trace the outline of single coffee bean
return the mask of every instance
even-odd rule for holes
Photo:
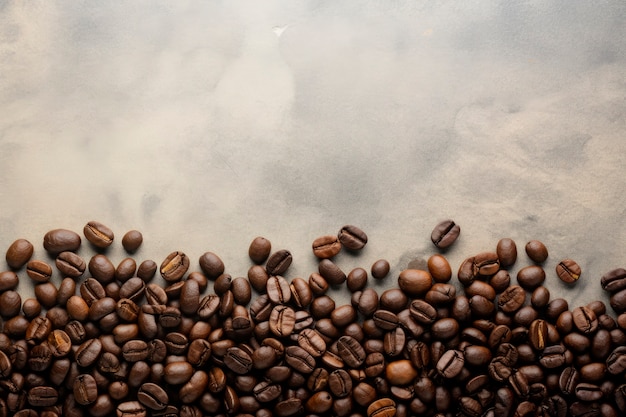
[[[138,277],[145,281],[145,282],[149,282],[154,276],[158,268],[156,262],[149,260],[144,260],[139,266],[136,273]]]
[[[103,224],[99,222],[95,221],[90,221],[83,227],[83,232],[87,240],[91,243],[98,248],[105,248],[111,245],[114,239],[114,234],[112,230]]]
[[[285,273],[291,264],[293,259],[291,253],[287,250],[283,249],[271,254],[266,263],[266,270],[270,276],[281,275]]]
[[[132,278],[135,274],[137,266],[136,265],[136,261],[132,258],[128,257],[119,262],[114,275],[117,280],[121,282],[125,282]]]
[[[359,342],[352,337],[348,336],[342,336],[337,343],[337,347],[338,353],[342,360],[349,366],[353,368],[358,368],[363,364],[365,360],[366,354],[363,348]]]
[[[250,244],[248,253],[250,258],[253,262],[257,264],[261,264],[266,261],[269,256],[271,252],[271,242],[267,239],[263,237],[256,237]]]
[[[449,306],[450,303],[453,303],[456,298],[456,289],[453,285],[445,283],[435,283],[431,288],[425,295],[425,301],[434,306],[439,307]]]
[[[474,277],[491,277],[499,270],[500,266],[499,259],[496,252],[483,252],[476,255],[473,259],[473,273]]]
[[[237,277],[232,281],[231,290],[236,303],[245,306],[250,302],[251,298],[251,287],[249,282],[247,278],[241,277]]]
[[[137,394],[137,398],[139,402],[149,409],[154,410],[162,410],[166,408],[169,402],[169,397],[166,391],[162,387],[157,384],[147,382],[141,385]]]
[[[98,389],[96,381],[92,375],[88,374],[81,374],[76,377],[73,383],[73,390],[75,401],[79,404],[83,405],[87,405],[93,403],[96,399],[98,395]]]
[[[563,282],[568,283],[573,283],[577,281],[580,277],[581,273],[581,269],[579,265],[574,261],[570,259],[563,259],[556,267],[556,271],[557,275]]]
[[[431,288],[433,284],[432,281],[433,279],[430,272],[416,269],[407,269],[400,272],[398,279],[398,285],[402,291],[403,291],[409,296],[415,298],[425,295]]]
[[[535,240],[530,240],[525,246],[525,250],[529,258],[533,261],[537,263],[543,263],[547,259],[548,255],[548,251],[545,245],[541,241]]]
[[[531,305],[536,309],[542,309],[548,305],[550,298],[550,293],[547,288],[543,286],[538,286],[533,292],[531,296]]]
[[[258,293],[263,294],[266,292],[266,286],[269,276],[265,268],[259,265],[254,265],[249,268],[247,276],[249,281],[251,285]]]
[[[520,309],[524,305],[526,298],[526,291],[522,287],[518,286],[510,286],[505,290],[503,291],[499,298],[498,302],[498,306],[500,310],[508,314],[513,313]]]
[[[50,254],[54,256],[65,251],[77,251],[81,244],[81,237],[76,233],[66,229],[55,229],[46,233],[43,240],[44,249]]]
[[[622,268],[619,268],[612,270],[602,276],[601,281],[601,285],[603,289],[611,293],[615,293],[624,289],[626,289],[626,269]]]
[[[445,352],[437,362],[436,367],[439,374],[445,378],[450,379],[455,377],[460,374],[460,373],[463,368],[465,361],[463,353],[457,350],[452,349]]]
[[[382,279],[387,276],[390,270],[390,265],[388,261],[384,259],[379,259],[372,264],[371,269],[371,274],[373,278],[378,279]]]
[[[32,256],[34,251],[34,247],[28,240],[24,239],[17,239],[10,245],[6,252],[5,258],[8,265],[11,269],[17,270],[21,268],[29,261]]]
[[[289,337],[293,331],[295,324],[295,313],[293,309],[285,305],[276,305],[270,313],[269,322],[270,329],[275,336],[280,337]]]
[[[446,283],[450,281],[452,273],[451,267],[448,261],[443,255],[439,254],[434,255],[430,256],[427,262],[427,266],[428,270],[435,282],[442,283]]]
[[[500,265],[504,268],[508,268],[513,265],[516,261],[517,257],[517,248],[515,243],[512,239],[508,238],[504,238],[499,240],[497,245],[496,252],[500,261]]]
[[[318,268],[319,274],[331,285],[340,285],[344,283],[347,279],[346,275],[332,260],[328,259],[324,259],[318,263]]]
[[[45,407],[54,405],[58,400],[59,393],[55,388],[48,386],[35,386],[29,390],[27,396],[27,400],[29,404],[35,407]]]
[[[398,326],[400,322],[397,315],[392,312],[387,310],[377,309],[374,313],[372,318],[376,327],[384,331],[389,331],[394,329]],[[413,313],[410,314],[413,315]]]
[[[413,381],[418,375],[417,370],[413,366],[410,360],[403,359],[388,363],[385,369],[385,375],[388,381],[393,385],[407,385],[413,382]]]
[[[340,252],[342,246],[337,236],[329,235],[316,238],[313,242],[312,245],[313,254],[320,259],[325,259],[332,258]]]
[[[205,252],[199,259],[199,263],[201,268],[204,273],[209,279],[214,280],[218,277],[224,273],[225,267],[223,262],[219,256],[214,253],[210,252]]]
[[[43,306],[48,309],[54,307],[57,303],[58,290],[54,284],[50,282],[35,284],[34,291],[36,298],[41,304]]]
[[[117,405],[116,413],[118,417],[146,417],[146,410],[144,406],[140,402],[136,401],[126,401]]]
[[[572,312],[573,323],[578,330],[579,331],[584,334],[590,334],[595,332],[598,328],[598,322],[596,314],[592,310],[585,306],[575,308]]]
[[[351,251],[356,251],[360,250],[367,244],[368,238],[366,234],[359,228],[355,226],[351,225],[344,225],[340,230],[338,234],[338,239],[341,244],[346,248]]]
[[[539,286],[542,285],[545,280],[546,275],[544,269],[537,265],[533,265],[522,268],[518,271],[517,278],[518,282],[520,286],[529,291],[533,290]]]
[[[196,281],[187,279],[184,284],[181,290],[181,306],[180,308],[182,313],[188,315],[194,315],[197,311],[199,307],[200,303],[200,291],[198,283]]]
[[[303,278],[297,277],[291,281],[290,285],[290,290],[294,301],[296,305],[301,308],[307,308],[311,302],[313,298],[313,294],[307,282]]]
[[[381,398],[376,400],[369,405],[366,412],[367,417],[392,417],[397,415],[397,411],[396,404],[392,399],[388,398]]]
[[[411,315],[418,323],[423,324],[430,324],[434,323],[437,318],[437,312],[435,308],[424,300],[416,299],[410,305],[409,310]]]
[[[497,293],[501,293],[507,289],[510,285],[510,275],[508,271],[501,269],[495,275],[490,278],[489,283],[494,289]]]
[[[59,329],[54,329],[49,335],[47,339],[50,350],[53,356],[57,357],[63,357],[69,354],[72,346],[72,342],[68,334],[64,331]]]
[[[285,350],[285,360],[288,365],[298,372],[305,374],[309,374],[315,369],[316,363],[315,358],[309,353],[305,350],[299,346],[288,346]]]
[[[27,263],[27,267],[26,271],[28,276],[36,283],[44,283],[49,281],[52,275],[52,267],[44,261],[36,260],[32,260]]]
[[[171,283],[180,281],[185,273],[187,272],[190,262],[188,257],[182,252],[177,251],[170,253],[162,263],[160,267],[160,271],[161,275],[166,281]]]
[[[143,236],[140,231],[135,230],[131,230],[124,234],[122,241],[122,245],[126,252],[133,253],[137,251],[143,242]]]
[[[86,263],[81,257],[74,253],[69,251],[65,251],[60,253],[57,257],[55,261],[58,270],[65,276],[73,278],[77,278],[81,276],[84,272],[86,268]]]
[[[460,233],[460,226],[456,224],[453,220],[446,220],[436,225],[431,234],[431,240],[436,247],[440,249],[445,249],[452,245],[457,239]]]
[[[326,343],[320,334],[317,330],[307,328],[303,330],[299,333],[297,341],[299,346],[303,349],[308,353],[314,357],[320,357],[325,353],[326,349]]]
[[[189,381],[194,372],[193,367],[188,362],[184,361],[175,361],[167,364],[164,369],[164,379],[168,384],[177,385],[181,385]]]
[[[6,319],[16,316],[20,312],[22,304],[21,295],[20,297],[19,293],[13,290],[9,290],[0,294],[0,316]]]
[[[0,274],[0,291],[3,291],[15,289],[18,285],[19,279],[16,273],[12,271],[2,271]]]
[[[329,287],[328,283],[324,277],[318,273],[312,273],[309,277],[308,283],[312,293],[316,296],[324,295],[328,291]]]
[[[269,298],[273,303],[278,304],[287,304],[291,299],[291,290],[288,282],[282,276],[278,275],[273,275],[268,279],[266,287],[266,291]]]

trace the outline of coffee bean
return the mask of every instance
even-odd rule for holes
[[[463,368],[465,361],[463,353],[457,350],[452,349],[445,352],[437,362],[436,367],[438,373],[443,377],[449,379],[456,377],[460,373]]]
[[[249,247],[248,254],[250,258],[253,262],[257,264],[261,264],[266,261],[269,256],[271,252],[271,242],[267,239],[261,236],[254,238]]]
[[[338,239],[341,244],[349,250],[353,251],[357,251],[362,249],[367,244],[368,238],[364,231],[359,228],[355,226],[351,225],[344,225],[340,230],[338,234]]]
[[[503,238],[498,241],[496,252],[500,261],[501,267],[506,268],[510,267],[516,262],[517,256],[517,248],[515,243],[512,239],[508,238]]]
[[[46,233],[43,240],[44,249],[50,254],[54,256],[65,251],[77,251],[81,244],[81,239],[79,235],[72,231],[65,229],[55,229]]]
[[[298,307],[303,308],[308,307],[311,302],[313,298],[313,294],[307,282],[303,278],[297,277],[293,279],[289,285],[293,300]]]
[[[444,256],[439,254],[435,254],[428,258],[427,266],[430,273],[435,282],[439,282],[444,283],[449,281],[452,276],[452,269],[449,262]]]
[[[372,264],[371,269],[371,274],[373,278],[378,279],[382,279],[387,276],[390,270],[390,265],[388,261],[384,259],[379,259]]]
[[[506,313],[513,313],[520,309],[524,305],[526,298],[526,292],[522,287],[518,286],[509,286],[500,296],[498,302],[498,306],[500,310]]]
[[[75,401],[79,404],[83,405],[87,405],[93,403],[96,399],[98,395],[98,389],[96,381],[91,374],[82,374],[77,376],[73,383],[73,390]]]
[[[125,251],[129,253],[133,253],[137,251],[143,242],[143,236],[140,231],[134,230],[130,230],[123,235],[122,241],[122,245]]]
[[[432,281],[432,277],[430,273],[426,271],[414,269],[407,269],[400,272],[398,279],[398,285],[402,291],[404,291],[408,296],[416,298],[425,295],[431,288],[433,284]]]
[[[572,283],[576,282],[579,278],[581,274],[581,269],[579,265],[574,261],[570,259],[563,259],[556,267],[556,271],[557,275],[563,282],[568,283]]]
[[[592,310],[585,306],[581,307],[578,307],[573,310],[572,313],[573,322],[576,327],[581,333],[586,334],[594,333],[598,328],[598,321],[596,315]]]
[[[160,273],[163,278],[168,282],[177,282],[181,280],[183,276],[187,271],[189,267],[189,258],[182,252],[177,251],[170,253],[162,263],[160,267]]]
[[[99,222],[95,221],[90,221],[83,227],[83,232],[87,240],[91,243],[98,248],[105,248],[111,245],[114,239],[114,234],[112,230],[103,224]]]
[[[45,407],[54,405],[58,399],[58,394],[57,390],[52,387],[48,386],[37,386],[29,389],[27,396],[27,400],[29,404],[35,407]]]
[[[44,283],[49,281],[52,275],[52,267],[45,262],[37,260],[32,260],[27,263],[27,267],[26,271],[28,276],[36,283]]]
[[[342,336],[337,343],[337,347],[338,353],[342,360],[349,366],[353,368],[358,368],[364,363],[366,355],[364,349],[358,341],[352,337],[348,336]]]
[[[198,284],[196,281],[187,279],[185,282],[181,290],[181,313],[188,315],[194,315],[197,311],[199,307],[200,303],[200,289]]]
[[[329,284],[334,286],[343,284],[347,278],[345,273],[332,261],[328,259],[324,259],[318,263],[318,269],[319,273]]]
[[[141,385],[141,386],[137,394],[138,401],[146,407],[152,410],[162,410],[166,408],[169,402],[169,397],[166,391],[162,387],[157,384],[151,383],[145,383]]]
[[[325,259],[332,258],[340,252],[342,246],[337,236],[329,235],[325,235],[327,236],[322,236],[315,239],[312,244],[313,253],[317,258],[321,259]]]
[[[132,278],[135,274],[137,268],[135,260],[132,258],[126,258],[119,262],[114,275],[117,280],[121,282],[125,282]]]
[[[79,256],[72,252],[66,251],[60,253],[57,257],[55,261],[57,268],[63,275],[73,278],[77,278],[81,276],[84,272],[86,268],[86,265],[83,259]]]
[[[266,289],[267,295],[272,302],[276,304],[287,304],[291,299],[291,289],[286,279],[279,275],[272,275],[267,281]]]
[[[145,281],[145,282],[149,282],[154,276],[158,267],[154,261],[150,260],[144,260],[139,266],[136,273],[138,277]]]
[[[222,274],[224,273],[225,267],[224,263],[219,256],[214,253],[210,252],[205,252],[199,259],[199,263],[201,268],[204,273],[209,279],[214,280]]]
[[[18,287],[19,279],[16,273],[12,271],[2,271],[0,274],[0,291],[12,290]]]
[[[295,325],[295,313],[293,309],[285,305],[277,305],[271,311],[269,319],[269,326],[272,333],[278,337],[287,337],[291,335]]]
[[[308,374],[312,372],[316,364],[315,359],[312,355],[302,348],[298,346],[290,346],[285,349],[285,362],[295,370],[303,374]]]
[[[231,290],[236,303],[242,305],[246,305],[250,302],[251,298],[251,287],[248,279],[241,277],[236,277],[232,282]]]
[[[24,239],[17,239],[10,245],[6,252],[5,258],[8,265],[11,269],[17,270],[21,268],[29,261],[32,256],[34,251],[34,247],[28,240]]]
[[[267,272],[271,276],[280,275],[284,274],[291,264],[293,259],[291,254],[292,253],[285,249],[274,252],[267,260],[266,265]]]
[[[431,240],[436,247],[440,249],[445,249],[452,245],[457,239],[460,233],[460,227],[452,220],[445,220],[440,223],[436,225],[431,234]]]
[[[543,263],[547,259],[548,255],[548,251],[545,245],[541,241],[535,240],[530,240],[525,246],[525,250],[527,254],[530,259],[537,263]]]
[[[518,282],[520,286],[527,290],[533,290],[539,286],[542,285],[545,280],[546,275],[544,269],[537,265],[533,265],[522,268],[518,271],[517,278]]]

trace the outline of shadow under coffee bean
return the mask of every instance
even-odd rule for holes
[[[229,274],[219,255],[205,251],[195,266],[183,251],[173,251],[163,260],[124,258],[116,267],[102,250],[115,243],[113,231],[100,222],[90,221],[82,231],[93,252],[87,259],[77,232],[54,228],[43,237],[44,249],[55,258],[54,266],[32,258],[34,246],[23,237],[7,246],[6,261],[11,270],[0,272],[0,315],[5,323],[0,336],[0,416],[169,416],[192,417],[208,415],[276,416],[321,415],[382,417],[403,416],[499,416],[610,417],[626,414],[626,269],[609,270],[599,283],[609,293],[614,317],[600,300],[584,306],[571,306],[562,298],[551,299],[544,280],[560,279],[572,286],[584,276],[575,260],[563,259],[550,274],[541,267],[549,251],[544,243],[533,239],[524,247],[531,264],[521,265],[513,283],[507,269],[519,261],[515,241],[503,237],[493,249],[466,257],[453,281],[453,268],[440,252],[428,258],[427,269],[405,269],[396,277],[397,285],[380,293],[368,285],[371,279],[389,279],[390,264],[384,258],[345,273],[337,255],[344,250],[357,254],[369,240],[364,231],[353,225],[342,226],[336,234],[323,234],[312,243],[313,255],[318,258],[318,269],[305,278],[288,275],[294,256],[287,248],[274,251],[268,238],[256,237],[248,248],[249,262],[242,259],[243,276]],[[450,220],[437,224],[430,237],[437,249],[445,250],[459,237],[460,227]],[[134,253],[144,241],[142,233],[132,230],[120,242],[127,253]],[[17,290],[20,278],[35,284],[35,298],[22,300]],[[351,303],[337,306],[329,289],[344,290],[351,293]],[[64,277],[59,288],[50,280],[57,272]],[[158,269],[165,284],[151,282]]]

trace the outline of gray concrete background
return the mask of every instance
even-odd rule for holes
[[[0,2],[0,248],[3,252],[14,239],[24,237],[36,244],[35,258],[46,258],[41,243],[46,230],[62,227],[80,231],[87,220],[99,220],[115,230],[118,242],[107,253],[117,264],[125,255],[118,240],[130,228],[142,230],[146,241],[136,257],[161,262],[170,251],[182,250],[192,258],[192,270],[198,270],[197,258],[207,250],[220,254],[232,276],[243,276],[251,264],[247,256],[248,243],[259,234],[271,239],[275,249],[290,248],[295,260],[286,277],[307,276],[317,268],[310,246],[316,236],[336,233],[343,224],[358,224],[371,238],[361,256],[341,254],[335,261],[347,271],[385,257],[394,269],[376,288],[395,285],[398,271],[437,252],[428,237],[436,222],[451,217],[463,228],[460,240],[446,253],[455,271],[465,257],[494,248],[500,237],[513,237],[521,254],[512,272],[530,263],[522,250],[526,240],[541,239],[549,248],[547,288],[577,306],[603,296],[598,278],[610,269],[626,265],[624,168],[626,145],[626,2],[614,1],[441,2],[437,1],[349,2],[306,1],[230,2]],[[561,284],[554,273],[555,264],[566,256],[577,260],[584,274],[573,289]],[[87,259],[95,252],[85,244],[79,253]],[[22,294],[33,294],[23,273]],[[336,291],[341,300],[347,301],[346,292]]]

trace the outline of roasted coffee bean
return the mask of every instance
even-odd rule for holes
[[[157,384],[151,383],[145,383],[141,385],[137,394],[137,398],[139,402],[149,409],[154,410],[162,410],[166,408],[169,402],[169,397],[166,391],[162,387]]]
[[[517,275],[517,279],[520,286],[529,291],[533,290],[539,286],[542,285],[545,280],[546,275],[544,269],[537,265],[532,265],[520,269]]]
[[[12,290],[8,290],[0,294],[0,315],[4,318],[10,318],[15,316],[19,313],[21,309],[22,303],[21,297],[18,292]]]
[[[451,267],[447,259],[443,255],[439,254],[434,255],[430,256],[427,262],[427,266],[428,270],[432,277],[435,282],[442,283],[446,283],[450,281],[452,273]]]
[[[143,236],[140,231],[134,230],[130,230],[123,235],[122,241],[122,245],[125,251],[129,253],[133,253],[137,251],[141,245],[143,241]]]
[[[315,359],[312,355],[302,348],[298,346],[290,346],[285,349],[285,362],[295,370],[303,374],[308,374],[312,372],[316,364]]]
[[[312,245],[313,254],[320,259],[325,259],[332,258],[340,252],[342,246],[337,236],[327,235],[316,238],[313,242]]]
[[[522,287],[518,286],[510,286],[500,295],[498,301],[498,305],[499,309],[506,313],[513,313],[520,309],[524,305],[526,298],[526,292]]]
[[[141,263],[137,269],[136,274],[137,276],[146,282],[149,282],[154,276],[158,268],[156,262],[150,260],[146,260]]]
[[[364,231],[359,228],[353,225],[344,225],[340,230],[338,234],[338,239],[341,244],[347,249],[352,251],[356,251],[360,250],[367,244],[368,238]]]
[[[262,264],[269,257],[271,250],[271,242],[267,239],[261,236],[254,238],[249,247],[248,254],[250,258],[254,263],[258,264]]]
[[[501,267],[506,268],[510,267],[516,262],[517,256],[517,248],[515,243],[512,239],[508,238],[503,238],[498,241],[496,252],[500,261]]]
[[[332,406],[333,400],[332,396],[326,391],[319,391],[312,395],[306,402],[305,407],[308,412],[315,414],[323,414],[330,410]]]
[[[180,281],[189,268],[190,262],[188,257],[182,252],[176,251],[169,254],[162,263],[160,267],[160,274],[166,281],[171,283]]]
[[[417,299],[412,302],[409,308],[412,317],[418,322],[422,324],[430,324],[434,323],[437,318],[437,312],[434,307],[423,300]]]
[[[445,249],[452,245],[457,239],[460,233],[460,226],[456,224],[453,220],[444,220],[435,226],[431,234],[431,240],[436,247],[440,249]]]
[[[165,381],[169,384],[176,385],[181,385],[189,381],[194,372],[193,367],[188,362],[184,361],[175,361],[167,364],[164,369],[163,377]]]
[[[52,387],[48,386],[35,386],[29,390],[27,396],[27,400],[29,404],[35,407],[45,407],[54,405],[58,399],[58,393],[56,389]]]
[[[370,270],[371,276],[375,279],[382,279],[387,276],[390,270],[390,265],[388,261],[384,259],[379,259],[373,263]]]
[[[282,276],[278,275],[274,275],[269,278],[267,282],[266,288],[267,294],[269,298],[273,303],[278,304],[287,304],[291,299],[291,290],[288,282]]]
[[[497,253],[493,252],[483,252],[476,255],[473,259],[473,275],[476,277],[491,277],[499,270],[500,266],[499,259]]]
[[[27,263],[26,271],[28,276],[36,283],[44,283],[49,281],[53,273],[52,268],[50,265],[43,261],[37,260],[32,260]]]
[[[11,269],[17,270],[21,268],[29,261],[33,254],[34,250],[32,243],[25,239],[17,239],[10,245],[6,252],[5,258],[8,265]]]
[[[98,395],[98,389],[96,381],[91,374],[82,374],[77,376],[73,383],[73,390],[75,401],[79,404],[83,405],[87,405],[93,403],[96,399]]]
[[[624,289],[626,289],[626,269],[622,268],[619,268],[612,270],[602,276],[601,281],[601,285],[603,289],[611,293],[615,293]]]
[[[342,360],[349,366],[353,368],[358,368],[363,364],[365,360],[366,354],[363,348],[359,342],[355,339],[349,336],[342,336],[337,343],[337,347],[338,353]]]
[[[4,271],[0,273],[0,291],[12,290],[16,288],[19,282],[19,279],[16,273],[12,271]]]
[[[436,367],[439,374],[445,378],[450,379],[456,377],[460,373],[463,368],[465,362],[463,353],[457,350],[452,349],[445,352],[437,362]]]
[[[56,259],[55,262],[57,269],[65,276],[73,278],[77,278],[81,276],[84,272],[86,268],[86,265],[84,261],[81,257],[74,253],[69,251],[64,251],[59,254]]]
[[[547,259],[548,255],[548,251],[545,245],[541,241],[535,240],[530,240],[525,246],[525,250],[527,254],[530,259],[537,263],[543,263]]]
[[[346,278],[346,285],[351,292],[360,291],[364,289],[367,284],[367,271],[362,268],[355,268],[349,272]]]
[[[314,357],[320,357],[325,353],[326,349],[326,343],[320,334],[317,330],[307,328],[303,330],[299,333],[297,341],[299,346],[307,352]]]
[[[99,222],[95,221],[90,221],[83,227],[83,232],[87,240],[97,248],[105,248],[111,245],[114,239],[114,234],[112,230],[103,224]]]
[[[75,232],[65,229],[55,229],[46,233],[43,240],[44,249],[50,254],[54,256],[65,251],[70,251],[74,252],[79,249],[81,242],[80,236]]]
[[[432,281],[433,279],[430,272],[416,269],[407,269],[400,272],[398,279],[398,284],[401,290],[405,292],[408,296],[416,298],[423,296],[430,290],[433,284]]]
[[[556,271],[557,275],[563,282],[568,283],[574,283],[579,279],[582,272],[580,266],[574,261],[570,259],[563,259],[556,267]]]
[[[275,336],[280,337],[287,337],[291,335],[295,325],[295,313],[293,309],[285,305],[278,305],[273,308],[269,318],[269,323],[270,329]]]
[[[340,285],[344,283],[347,279],[346,275],[332,260],[328,259],[324,259],[318,263],[318,271],[321,276],[325,279],[328,284],[333,285]]]
[[[270,276],[281,275],[285,273],[291,264],[293,259],[291,254],[292,253],[285,249],[280,250],[275,252],[268,258],[265,266],[267,271]]]
[[[581,307],[578,307],[573,310],[572,313],[573,322],[575,326],[581,333],[586,334],[594,333],[598,327],[598,321],[596,315],[592,310],[585,306]]]

